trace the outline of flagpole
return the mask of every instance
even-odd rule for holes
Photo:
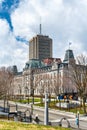
[[[73,43],[69,42],[69,51],[70,49],[70,45]]]

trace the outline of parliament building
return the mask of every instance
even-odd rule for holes
[[[17,72],[15,76],[14,77],[13,83],[14,89],[13,91],[14,95],[24,95],[22,96],[30,95],[30,96],[34,94],[35,95],[44,95],[45,92],[48,92],[50,96],[51,95],[58,96],[59,94],[76,93],[76,89],[73,83],[70,79],[69,77],[70,71],[70,64],[75,62],[73,51],[70,49],[66,50],[63,62],[61,59],[62,58],[53,58],[52,55],[53,48],[52,47],[52,40],[49,36],[45,36],[41,34],[39,34],[32,38],[29,42],[29,58],[27,62],[26,62],[22,72]]]

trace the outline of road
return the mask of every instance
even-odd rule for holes
[[[67,127],[68,126],[67,121],[68,120],[70,122],[70,126],[73,128],[78,128],[78,126],[76,124],[76,119],[75,114],[68,112],[63,112],[56,110],[49,110],[49,122],[52,122],[53,125],[58,125],[58,121],[59,123],[62,118],[66,118],[67,120],[62,120],[62,125],[63,127]],[[81,116],[78,118],[80,119],[79,122],[79,128],[82,130],[87,130],[87,117]],[[39,116],[41,120],[44,120],[44,109],[42,112],[42,109],[36,109],[35,108],[34,113],[38,113]]]
[[[70,126],[73,128],[78,128],[78,126],[76,124],[76,119],[75,114],[74,114],[70,112],[66,112],[58,110],[49,109],[49,122],[50,122],[54,125],[58,125],[58,121],[59,123],[61,119],[64,118],[62,121],[62,126],[67,127],[68,123],[67,125],[67,121],[68,120],[70,122]],[[20,111],[24,112],[24,110],[25,112],[28,108],[31,113],[31,105],[29,104],[24,104],[16,103],[18,104],[12,103],[14,102],[9,102],[10,107],[10,111],[16,111],[16,106],[17,104],[17,110]],[[33,106],[33,117],[34,115],[34,118],[37,113],[39,118],[43,123],[44,121],[44,108]],[[80,115],[79,118],[79,128],[82,130],[87,130],[87,116],[84,116]],[[3,102],[0,101],[0,106],[2,106]],[[66,118],[67,120],[64,120]]]

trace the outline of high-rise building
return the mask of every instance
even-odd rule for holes
[[[43,60],[43,59],[52,57],[52,39],[48,37],[50,36],[45,36],[41,34],[40,34],[38,35],[37,35],[30,40],[29,43],[29,59],[36,59]]]

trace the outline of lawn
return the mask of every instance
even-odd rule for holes
[[[13,101],[23,103],[28,103],[28,100],[30,104],[31,102],[32,104],[32,97],[29,97],[29,99],[28,98],[24,100],[23,99],[19,100],[21,99],[17,100],[13,100]],[[34,98],[34,102],[40,102],[40,98]]]
[[[56,109],[58,110],[59,109],[63,111],[66,111],[67,113],[67,111],[75,113],[77,113],[78,110],[80,114],[84,114],[83,107],[71,108],[73,109],[69,108],[71,109],[58,108],[56,105],[56,104],[58,101],[58,99],[56,103],[56,101],[52,101],[49,103],[47,104],[49,104],[49,108]],[[37,99],[35,96],[34,101],[35,102],[40,102],[42,100],[38,97]],[[37,106],[44,107],[44,103],[39,103],[37,104],[35,105]],[[21,100],[21,103],[28,103],[28,99],[24,100]],[[29,100],[30,104],[32,101],[32,97],[30,97]],[[15,102],[20,102],[20,100],[15,100]],[[62,100],[61,102],[63,102]]]
[[[55,109],[58,110],[58,109],[62,111],[70,112],[77,113],[79,111],[80,114],[84,114],[83,107],[77,107],[68,109],[60,108],[57,107],[55,102],[51,101],[53,102],[49,102],[51,103],[47,105],[49,105],[49,108]],[[39,104],[34,104],[37,106],[44,107],[44,103],[37,103]]]
[[[0,130],[72,130],[69,128],[55,127],[47,126],[41,125],[29,124],[25,123],[27,124],[19,122],[5,121],[0,121]]]

